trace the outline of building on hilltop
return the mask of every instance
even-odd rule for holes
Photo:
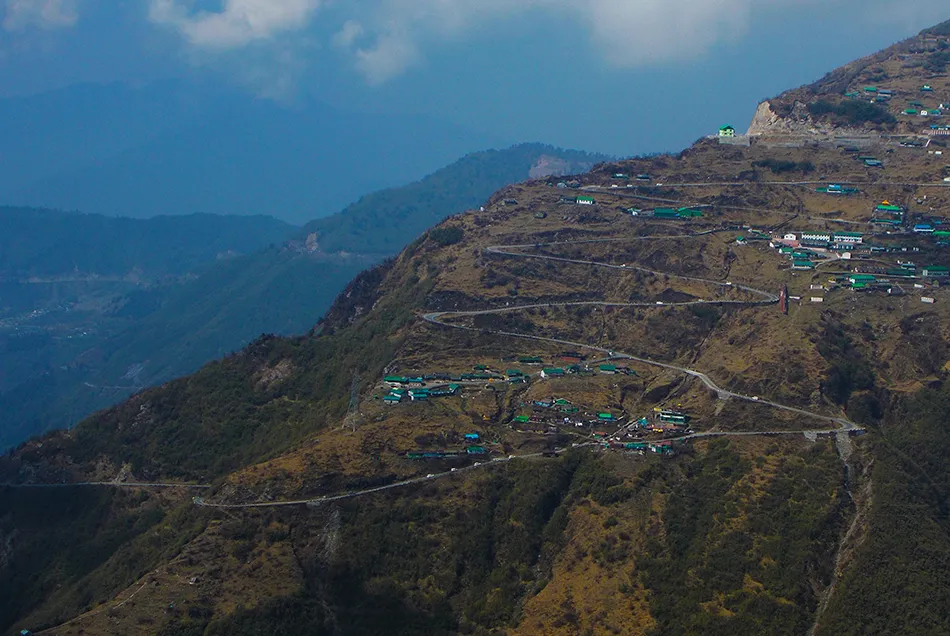
[[[800,242],[812,242],[829,243],[832,239],[832,233],[824,231],[808,231],[799,233]]]
[[[730,125],[727,125],[720,128],[718,135],[720,137],[736,137],[736,132],[734,127]]]
[[[833,236],[834,242],[840,244],[859,244],[863,243],[863,235],[859,233],[849,232],[836,232]]]

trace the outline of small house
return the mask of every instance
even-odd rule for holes
[[[610,364],[603,364],[598,368],[602,374],[607,374],[612,375],[617,374],[618,370],[616,365]]]
[[[876,282],[876,277],[872,275],[868,274],[854,274],[848,277],[849,282],[853,285],[858,284],[867,284]]]
[[[720,128],[718,135],[720,137],[735,137],[736,133],[735,128],[730,125],[727,125]]]
[[[935,304],[935,298],[931,297],[921,297],[921,302],[928,304]]]
[[[929,224],[916,224],[913,231],[916,233],[927,234],[932,234],[934,231],[934,227]]]
[[[933,92],[933,90],[934,90],[930,84],[926,84],[921,87],[921,92]]]
[[[385,404],[390,406],[394,405],[398,405],[402,400],[402,396],[391,394],[387,394],[383,399]]]
[[[489,452],[484,447],[478,446],[470,446],[466,448],[466,453],[469,455],[485,455]]]
[[[565,377],[566,373],[564,369],[558,368],[547,368],[542,370],[540,375],[542,379],[553,378],[561,378]]]
[[[586,196],[577,197],[575,201],[577,205],[585,205],[590,206],[595,205],[596,202],[594,198]]]
[[[469,433],[464,436],[467,441],[479,441],[480,437],[481,436],[477,433]]]
[[[815,268],[815,263],[809,260],[796,260],[792,262],[792,270],[811,270]]]
[[[600,422],[615,422],[617,418],[613,414],[607,413],[601,413],[597,415]]]
[[[950,269],[944,266],[938,266],[932,265],[924,268],[923,267],[922,274],[925,278],[943,278],[950,277]]]

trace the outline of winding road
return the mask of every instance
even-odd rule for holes
[[[537,259],[625,271],[636,271],[730,289],[736,289],[758,296],[759,300],[701,300],[681,302],[656,302],[620,303],[596,301],[553,303],[538,303],[478,310],[433,312],[422,315],[422,319],[431,324],[445,328],[488,333],[501,336],[559,344],[606,354],[607,358],[628,360],[684,374],[697,379],[720,398],[740,400],[792,413],[834,425],[828,429],[748,431],[715,431],[694,433],[673,438],[669,441],[684,441],[725,437],[780,436],[805,436],[813,439],[820,435],[835,435],[842,444],[841,438],[864,429],[845,418],[825,415],[753,396],[744,395],[719,386],[705,372],[610,349],[574,341],[499,330],[488,330],[445,322],[445,319],[509,313],[537,308],[556,308],[586,306],[617,307],[669,307],[703,305],[734,305],[757,306],[777,304],[779,297],[770,292],[745,285],[663,272],[638,266],[616,265],[594,261],[525,253],[524,250],[544,247],[666,238],[696,238],[721,231],[711,230],[701,233],[671,236],[592,239],[577,241],[494,246],[486,248],[486,253],[513,258]],[[300,506],[314,506],[364,496],[453,476],[461,473],[504,465],[511,461],[541,458],[544,452],[524,455],[501,457],[467,466],[371,488],[335,495],[296,500],[249,503],[216,503],[194,496],[193,501],[197,506],[221,509],[246,509]],[[576,444],[573,448],[600,446],[601,442]],[[555,454],[565,453],[568,449],[560,449]]]

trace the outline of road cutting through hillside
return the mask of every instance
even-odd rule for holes
[[[759,296],[762,300],[703,300],[680,302],[629,303],[589,302],[544,303],[482,310],[434,312],[421,316],[425,321],[444,327],[479,332],[486,331],[492,334],[559,344],[605,353],[616,359],[625,359],[656,367],[674,371],[699,379],[710,390],[715,391],[720,399],[734,399],[746,401],[836,424],[838,428],[814,432],[826,433],[864,430],[845,418],[824,415],[752,396],[742,395],[719,386],[704,373],[700,371],[593,345],[560,339],[496,330],[487,330],[444,322],[447,317],[470,317],[505,313],[534,308],[555,308],[593,305],[623,307],[676,307],[700,305],[744,305],[749,306],[770,305],[778,302],[779,297],[773,293],[745,285],[662,272],[638,266],[616,265],[593,261],[524,253],[524,249],[606,241],[607,239],[595,240],[494,246],[486,248],[487,253],[518,258],[528,258],[594,266],[623,271],[639,271],[681,280],[704,283],[730,289],[737,289]],[[786,432],[752,432],[751,435],[782,434]]]
[[[544,247],[666,238],[693,238],[719,232],[711,230],[702,233],[664,237],[642,237],[591,239],[576,241],[493,246],[485,249],[487,253],[515,258],[531,258],[566,263],[600,267],[622,271],[639,271],[681,280],[704,283],[728,289],[736,289],[758,296],[759,300],[703,300],[679,302],[658,302],[621,303],[590,301],[555,303],[540,303],[467,311],[432,312],[421,316],[426,322],[442,327],[559,344],[606,354],[608,358],[628,360],[684,374],[697,379],[717,394],[719,399],[736,399],[785,411],[833,424],[834,429],[715,432],[699,432],[672,438],[667,441],[685,441],[723,437],[782,436],[802,435],[811,439],[826,435],[845,436],[865,430],[845,418],[825,415],[763,399],[734,392],[719,386],[704,372],[610,349],[566,340],[498,330],[488,330],[442,322],[447,317],[471,317],[514,312],[537,308],[556,308],[586,306],[619,307],[679,307],[701,305],[734,305],[759,306],[776,304],[780,298],[773,293],[744,285],[669,273],[633,265],[615,265],[593,261],[524,253],[520,250]],[[515,460],[525,460],[546,457],[551,453],[533,453],[524,455],[501,457],[467,466],[371,488],[334,495],[295,500],[248,503],[216,503],[194,496],[193,501],[196,506],[221,509],[247,509],[321,505],[428,482],[479,469],[503,465]],[[601,442],[591,442],[571,446],[577,448],[600,446]],[[561,454],[571,449],[559,449],[554,454]]]

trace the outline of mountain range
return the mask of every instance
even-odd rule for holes
[[[413,182],[476,148],[499,146],[504,141],[424,117],[370,115],[340,111],[321,103],[303,100],[291,106],[255,98],[237,90],[209,83],[166,81],[138,87],[120,84],[74,86],[42,94],[0,100],[0,201],[15,205],[63,209],[136,218],[178,214],[269,215],[298,224],[335,213],[365,193]]]
[[[943,107],[950,99],[950,78],[931,60],[950,47],[948,22],[880,54],[831,73],[836,80],[784,93],[762,104],[748,136],[726,126],[679,153],[600,163],[581,176],[541,176],[503,187],[466,213],[449,216],[349,283],[314,329],[296,337],[260,336],[242,350],[88,418],[71,431],[46,434],[0,459],[0,627],[56,634],[376,634],[911,635],[950,632],[950,467],[950,345],[950,252]],[[320,255],[343,249],[329,226],[306,226],[293,249]],[[383,230],[399,213],[376,216]]]
[[[531,143],[504,150],[473,153],[415,183],[366,195],[338,213],[298,228],[269,217],[168,216],[142,220],[36,209],[0,209],[0,261],[2,324],[0,355],[0,449],[17,444],[33,434],[73,425],[95,410],[109,406],[142,389],[192,372],[208,361],[232,353],[263,333],[289,335],[310,331],[348,281],[360,271],[396,253],[428,226],[477,205],[499,187],[525,179],[533,169],[582,172],[604,157]]]

